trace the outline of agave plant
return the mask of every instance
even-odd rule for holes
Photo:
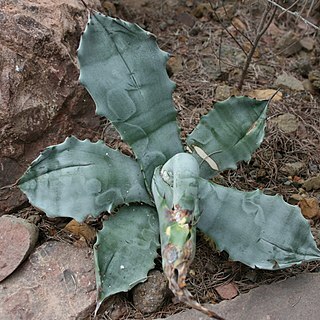
[[[209,180],[224,169],[235,169],[239,161],[249,161],[253,153],[263,141],[268,101],[260,101],[246,97],[232,97],[225,101],[214,104],[212,110],[202,118],[196,128],[186,139],[186,147],[180,140],[172,94],[175,86],[166,73],[166,63],[170,55],[159,49],[154,36],[136,25],[95,12],[90,12],[87,26],[81,38],[78,54],[80,69],[80,80],[95,101],[97,114],[108,118],[134,153],[135,160],[107,146],[101,141],[94,143],[69,137],[61,144],[49,147],[42,152],[19,180],[19,187],[26,194],[33,205],[41,209],[50,217],[60,216],[73,218],[80,222],[85,220],[87,216],[98,217],[101,212],[115,212],[103,224],[103,229],[97,232],[97,241],[94,247],[97,293],[97,309],[106,298],[118,292],[128,291],[138,283],[145,281],[157,255],[160,233],[163,269],[169,280],[169,286],[179,299],[213,317],[221,318],[194,301],[186,288],[186,275],[195,253],[196,231],[197,227],[215,242],[217,249],[227,251],[231,259],[241,262],[251,267],[271,270],[289,267],[304,261],[320,259],[320,255],[310,231],[309,225],[302,215],[298,207],[285,203],[281,196],[268,196],[259,191],[243,192],[218,185]]]

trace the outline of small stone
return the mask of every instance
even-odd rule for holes
[[[222,101],[228,99],[231,95],[231,87],[230,87],[226,85],[218,85],[215,91],[215,100],[220,101]]]
[[[201,18],[208,15],[208,13],[212,13],[213,11],[210,4],[208,3],[201,3],[193,10],[192,14],[197,18]]]
[[[230,283],[216,287],[215,288],[215,289],[221,298],[225,300],[230,300],[234,298],[238,295],[238,290],[235,284],[231,282],[232,283]]]
[[[163,22],[160,23],[159,28],[162,32],[163,31],[167,28],[167,23],[163,21]]]
[[[320,175],[319,175],[315,177],[313,177],[308,179],[304,182],[303,187],[306,191],[308,191],[320,189]]]
[[[167,63],[167,71],[169,75],[170,76],[171,76],[180,72],[183,70],[182,57],[178,55],[170,57],[170,58]]]
[[[7,320],[26,319],[61,319],[65,320],[82,319],[88,318],[94,309],[96,300],[95,279],[93,257],[91,249],[80,249],[65,243],[51,241],[43,244],[35,250],[18,270],[0,284],[0,314],[2,318]]]
[[[157,270],[153,270],[149,272],[147,281],[143,283],[136,286],[133,290],[133,300],[134,306],[138,309],[143,313],[149,313],[156,312],[160,308],[164,301],[167,297],[169,293],[167,279],[164,274]]]
[[[283,165],[280,169],[280,171],[288,175],[289,176],[294,176],[300,174],[305,168],[306,170],[306,164],[303,162],[294,162],[292,163],[287,163]]]
[[[302,77],[307,78],[309,73],[312,69],[312,66],[309,58],[304,58],[302,59],[297,61],[294,67],[294,68]]]
[[[314,197],[309,197],[311,198],[303,198],[298,204],[304,217],[308,219],[312,219],[320,216],[320,212],[319,203],[318,199]]]
[[[116,294],[106,300],[103,305],[103,309],[105,309],[104,315],[105,315],[107,319],[116,320],[123,319],[127,311],[127,308],[124,300],[122,299],[120,294]]]
[[[309,37],[305,37],[300,40],[301,47],[302,46],[305,50],[310,51],[312,51],[315,45],[315,40],[313,38]]]
[[[305,79],[302,83],[303,83],[303,88],[304,86],[305,91],[307,91],[313,94],[316,92],[315,88],[309,79]]]
[[[319,90],[320,88],[320,70],[312,70],[314,71],[310,71],[309,75],[308,73],[308,78],[312,84],[312,85],[314,88]]]
[[[292,56],[293,55],[297,53],[302,49],[302,45],[300,42],[298,37],[291,31],[289,31],[281,37],[276,45],[277,50],[278,48],[279,53],[286,57]]]
[[[299,125],[299,121],[297,117],[293,115],[288,113],[285,113],[281,115],[274,118],[270,120],[270,122],[276,124],[280,130],[281,130],[285,133],[290,133],[294,132],[298,129]]]
[[[275,86],[278,87],[288,90],[297,91],[303,91],[304,89],[302,82],[293,76],[288,74],[284,72],[280,75],[277,78],[275,82]]]
[[[38,238],[38,228],[33,224],[29,223],[25,220],[21,218],[17,218],[13,216],[5,215],[0,218],[0,282],[10,275],[28,256],[34,248]]]
[[[187,13],[184,12],[182,13],[178,15],[177,14],[176,20],[182,23],[187,26],[192,28],[194,25],[196,20],[195,19],[193,16]]]
[[[116,8],[114,4],[115,3],[113,3],[109,1],[104,1],[103,0],[102,5],[108,15],[110,15],[115,16],[116,14]]]
[[[197,36],[201,30],[202,29],[198,27],[194,27],[190,30],[189,35],[192,36]]]
[[[312,162],[309,162],[309,165],[308,165],[310,172],[315,173],[318,171],[318,165]],[[320,165],[319,168],[320,170]]]

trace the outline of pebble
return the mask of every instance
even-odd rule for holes
[[[278,116],[271,119],[270,122],[276,124],[280,130],[281,130],[285,133],[290,133],[294,132],[298,129],[299,125],[299,121],[297,117],[296,116],[289,113],[285,113],[283,114]]]
[[[275,86],[278,87],[282,88],[286,90],[299,91],[304,91],[303,83],[299,80],[293,76],[284,72],[280,75],[277,78],[275,82]]]
[[[168,283],[167,279],[163,273],[158,270],[153,270],[149,272],[147,281],[143,283],[136,286],[133,290],[133,302],[135,307],[143,313],[150,313],[155,312],[161,307],[163,303],[170,293],[168,287]]]
[[[320,189],[320,175],[317,175],[319,176],[312,177],[308,179],[304,182],[303,187],[306,191],[316,190]]]

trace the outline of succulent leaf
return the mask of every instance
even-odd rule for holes
[[[163,269],[169,281],[169,287],[179,300],[196,309],[208,315],[217,319],[223,319],[216,314],[202,306],[192,298],[191,293],[187,290],[185,282],[189,267],[194,258],[196,239],[196,224],[199,217],[198,194],[198,187],[199,167],[197,162],[192,155],[185,153],[179,153],[171,158],[168,162],[161,167],[156,168],[152,183],[152,190],[158,213],[160,230],[162,261]]]
[[[225,250],[232,260],[241,262],[253,268],[272,270],[286,268],[307,261],[320,260],[320,251],[318,250],[310,230],[310,226],[301,213],[299,207],[287,204],[280,195],[272,196],[265,195],[259,190],[248,192],[244,192],[214,184],[202,178],[199,183],[200,208],[201,214],[197,227],[214,241],[220,251]]]
[[[127,292],[137,284],[146,280],[148,271],[152,269],[154,265],[154,260],[157,256],[157,250],[160,246],[159,241],[159,230],[157,214],[155,209],[146,205],[140,206],[131,205],[122,207],[116,214],[111,216],[103,224],[103,229],[97,233],[97,241],[94,248],[97,290],[98,290],[97,309],[98,310],[103,300],[112,295],[119,292]]]
[[[232,97],[222,102],[215,103],[214,108],[206,115],[201,118],[199,124],[187,138],[187,143],[193,154],[200,164],[200,175],[204,178],[210,178],[218,172],[227,169],[236,169],[237,163],[242,160],[247,161],[251,160],[251,154],[258,148],[262,141],[264,136],[265,123],[268,100],[261,101],[246,97]]]
[[[173,82],[169,80],[165,66],[169,55],[158,48],[155,38],[151,33],[145,31],[138,26],[118,19],[114,19],[95,12],[91,12],[87,26],[81,38],[78,54],[80,69],[80,81],[87,89],[95,101],[97,114],[107,117],[114,125],[119,132],[123,140],[131,146],[145,175],[149,189],[155,167],[164,163],[175,154],[183,151],[176,122],[176,113],[171,96],[175,86]]]
[[[64,216],[73,218],[79,222],[83,221],[89,215],[96,216],[105,211],[110,211],[117,206],[134,202],[142,202],[151,204],[149,196],[145,188],[143,177],[139,165],[132,159],[106,146],[102,140],[92,144],[89,140],[80,141],[74,137],[69,137],[63,143],[46,148],[37,159],[33,161],[31,165],[19,181],[19,187],[27,196],[32,204],[45,212],[50,217]]]

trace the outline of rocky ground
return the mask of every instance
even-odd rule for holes
[[[280,194],[292,204],[298,204],[311,225],[316,241],[320,244],[319,228],[320,174],[320,108],[319,104],[320,82],[320,43],[317,29],[291,14],[278,10],[271,24],[262,37],[252,59],[242,89],[239,84],[245,63],[264,11],[264,0],[214,2],[214,11],[207,1],[187,0],[169,0],[160,2],[155,0],[91,1],[93,7],[138,24],[156,35],[160,47],[173,55],[168,64],[168,72],[177,84],[174,99],[178,112],[183,139],[198,122],[201,115],[207,112],[215,101],[221,101],[233,94],[254,96],[258,98],[271,97],[273,90],[281,89],[270,103],[265,141],[253,156],[249,164],[241,163],[237,171],[228,171],[215,178],[218,183],[244,190],[262,189],[267,194]],[[80,35],[86,20],[86,11],[80,2],[59,0],[53,6],[47,0],[18,2],[7,0],[0,4],[0,22],[3,26],[0,36],[0,52],[2,59],[0,66],[0,188],[14,183],[43,148],[63,141],[67,135],[74,134],[80,138],[103,139],[111,146],[118,147],[130,155],[130,150],[122,143],[108,122],[94,115],[94,105],[87,93],[77,84],[78,70],[75,53]],[[50,305],[57,319],[91,317],[94,306],[93,266],[90,261],[96,221],[87,220],[87,226],[68,225],[69,219],[49,219],[41,212],[31,207],[18,189],[6,188],[0,190],[0,216],[5,214],[25,219],[39,230],[37,247],[25,264],[2,284],[0,295],[5,293],[5,304],[0,304],[0,311],[11,313],[13,319],[24,313],[24,305],[34,301],[30,319],[36,319],[35,315],[44,312],[44,305]],[[276,272],[253,270],[239,263],[229,261],[226,253],[216,253],[200,235],[196,257],[189,274],[190,290],[201,303],[217,303],[247,292],[255,287],[281,280],[306,271],[319,272],[320,264],[315,262]],[[155,271],[149,281],[128,294],[118,296],[108,302],[100,319],[153,319],[167,316],[185,309],[184,305],[175,303],[166,288],[162,273]],[[289,10],[298,12],[316,26],[320,26],[320,7],[314,1],[303,1]],[[13,236],[2,248],[14,251],[21,241]],[[12,263],[19,264],[30,249],[21,247]],[[5,216],[7,223],[1,222],[2,234],[9,235],[13,227]],[[21,233],[33,246],[36,242],[28,236],[30,228]],[[20,290],[16,285],[22,279],[29,279]],[[0,270],[13,270],[15,266],[2,266],[0,258]],[[40,286],[37,279],[45,277],[46,287]],[[65,284],[63,290],[54,287],[57,281]],[[43,273],[51,267],[51,273]]]

